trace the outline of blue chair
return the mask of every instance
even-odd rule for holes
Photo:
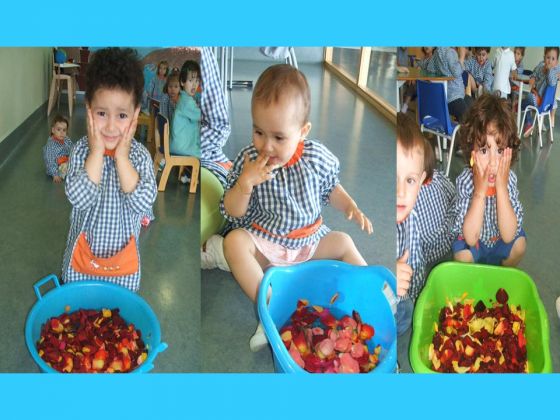
[[[417,85],[418,121],[422,132],[426,132],[434,134],[437,138],[438,142],[439,160],[441,161],[442,152],[441,143],[441,138],[450,140],[450,145],[448,153],[448,160],[446,166],[445,174],[448,176],[453,153],[453,149],[457,132],[458,132],[460,125],[452,122],[449,114],[444,84],[418,80]]]
[[[549,131],[551,144],[553,141],[553,131],[551,113],[552,113],[555,100],[556,90],[556,85],[548,85],[543,96],[540,107],[536,107],[532,105],[527,106],[524,111],[522,121],[519,128],[519,135],[521,138],[526,117],[528,111],[534,111],[535,113],[539,137],[539,144],[541,148],[543,147],[542,138],[542,130],[544,127],[544,119],[547,115],[549,119]],[[533,127],[536,125],[533,122]]]

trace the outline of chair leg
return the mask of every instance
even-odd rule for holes
[[[537,118],[537,126],[539,137],[539,143],[541,149],[543,147],[542,140],[542,127],[544,116],[540,114],[537,113],[536,120]]]
[[[443,162],[443,154],[441,144],[441,140],[440,136],[437,136],[438,149],[439,155],[439,161],[442,162]]]
[[[199,164],[196,164],[192,166],[192,170],[189,193],[196,193],[198,181],[199,172],[200,166]]]
[[[161,176],[160,181],[158,188],[158,191],[162,192],[165,191],[167,181],[171,171],[171,165],[167,163],[164,168]]]
[[[69,117],[72,117],[74,94],[73,80],[72,78],[67,80],[68,101],[69,105]]]
[[[181,166],[179,167],[178,176],[178,181],[182,180],[181,179],[182,174],[185,168],[185,166]]]
[[[552,117],[550,113],[549,115],[550,137],[550,141],[552,144],[554,140],[553,135],[553,130],[554,128],[552,122]]]
[[[47,116],[49,116],[53,108],[54,104],[54,99],[56,88],[56,77],[53,76],[52,80],[49,94],[48,107]]]

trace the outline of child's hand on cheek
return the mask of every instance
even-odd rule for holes
[[[245,153],[244,163],[242,171],[237,182],[243,193],[250,194],[255,186],[259,185],[273,178],[272,171],[279,167],[276,165],[269,165],[267,164],[269,157],[264,154],[259,154],[255,160],[251,161],[249,155]]]
[[[345,213],[348,220],[353,220],[360,226],[361,230],[365,230],[370,235],[373,231],[372,223],[366,215],[358,208],[356,203],[352,201],[349,207]]]
[[[490,165],[487,165],[486,168],[483,168],[482,164],[478,158],[477,152],[473,152],[472,156],[474,161],[473,170],[474,194],[480,194],[485,198],[489,183],[488,179],[489,175],[489,169]]]
[[[87,113],[87,121],[88,141],[90,152],[93,153],[103,154],[105,150],[105,146],[98,128],[95,123],[92,110],[88,106],[86,107]]]
[[[511,163],[512,155],[512,148],[506,148],[503,152],[502,158],[499,161],[495,184],[497,190],[504,189],[507,191],[509,179],[509,175]]]
[[[402,256],[398,259],[396,264],[397,278],[397,296],[401,297],[405,296],[408,292],[413,272],[411,267],[407,263],[409,253],[407,249]]]
[[[138,119],[140,108],[138,108],[134,113],[131,124],[128,127],[118,144],[115,150],[115,160],[124,159],[128,159],[128,157],[130,152],[131,142],[137,127]]]

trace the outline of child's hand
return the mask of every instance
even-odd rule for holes
[[[508,147],[503,152],[502,158],[499,160],[495,184],[497,190],[505,189],[507,191],[509,179],[509,175],[511,163],[512,155],[512,149]]]
[[[239,186],[244,194],[251,194],[253,188],[273,178],[272,171],[278,168],[278,165],[267,165],[269,156],[260,153],[255,160],[251,161],[249,155],[245,153],[243,168],[237,182]]]
[[[345,212],[346,216],[348,220],[353,220],[360,226],[361,230],[366,230],[368,234],[372,234],[373,230],[372,223],[364,213],[359,209],[354,201],[352,201],[349,207]]]
[[[53,182],[59,184],[57,183],[61,183],[63,181],[62,177],[58,176],[53,176]]]
[[[474,193],[482,194],[485,198],[489,183],[488,179],[490,164],[484,169],[482,168],[482,164],[477,157],[477,153],[473,151],[472,155],[474,162],[473,169],[473,173]]]
[[[401,297],[405,296],[408,292],[413,272],[411,267],[407,264],[407,260],[409,256],[408,250],[405,250],[404,254],[399,258],[398,257],[396,265],[397,277],[397,296]]]
[[[140,106],[135,111],[133,116],[132,121],[124,133],[115,150],[115,160],[124,159],[128,159],[129,154],[130,152],[131,142],[137,127],[139,112],[140,114]]]
[[[105,150],[105,146],[98,128],[95,123],[91,109],[86,105],[87,117],[87,122],[88,140],[89,148],[92,153],[98,153],[103,154]]]

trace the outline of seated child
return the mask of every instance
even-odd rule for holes
[[[518,75],[524,75],[524,65],[522,61],[524,56],[525,51],[525,47],[514,47],[514,55],[516,70]],[[511,86],[512,102],[513,110],[517,109],[517,100],[519,92],[519,87],[521,82],[511,79],[510,82]]]
[[[159,113],[166,118],[171,126],[173,122],[173,117],[175,112],[176,106],[179,100],[179,95],[181,90],[179,78],[179,72],[175,73],[171,73],[168,77],[163,89],[165,93],[162,95],[159,106]]]
[[[453,230],[456,239],[453,245],[454,259],[458,261],[510,266],[516,266],[524,254],[526,246],[525,232],[522,228],[523,209],[519,199],[516,174],[509,167],[516,160],[520,145],[514,117],[506,102],[492,95],[484,95],[477,100],[468,114],[460,131],[461,146],[465,159],[470,161],[470,167],[465,168],[456,181],[457,196],[456,207],[456,218]]]
[[[434,264],[450,253],[453,240],[452,229],[455,217],[455,187],[445,173],[435,168],[435,157],[433,148],[429,141],[424,139],[424,166],[426,177],[420,189],[414,208],[418,216],[418,224],[420,240],[427,265]]]
[[[51,124],[51,133],[43,149],[43,156],[47,175],[52,177],[54,183],[60,183],[66,178],[69,157],[73,145],[67,134],[69,124],[67,119],[60,115],[56,115]]]
[[[367,265],[350,236],[342,232],[333,232],[322,222],[321,211],[323,206],[329,204],[346,215],[347,219],[355,221],[362,229],[372,233],[372,224],[341,186],[338,178],[339,160],[321,143],[306,138],[311,128],[309,120],[310,104],[310,93],[306,78],[300,71],[289,65],[281,64],[269,67],[260,76],[254,88],[252,99],[253,142],[240,151],[228,176],[228,184],[220,205],[222,213],[235,227],[224,239],[224,253],[235,279],[249,298],[255,303],[265,267],[272,265],[290,265],[313,259],[337,259],[356,265]],[[264,347],[267,343],[261,323],[250,342],[251,351],[256,351]]]
[[[541,104],[545,91],[548,86],[556,86],[558,81],[558,75],[560,72],[560,67],[558,64],[559,47],[544,47],[544,61],[540,62],[534,69],[529,82],[531,89],[531,93],[529,93],[527,98],[522,100],[522,109],[525,109],[529,104],[537,107]],[[524,137],[528,137],[532,134],[533,128],[533,119],[528,115],[525,123],[524,132]],[[556,102],[554,102],[554,110],[557,107]],[[554,118],[552,118],[552,126],[554,123]],[[554,111],[550,115],[554,117]]]
[[[134,49],[106,48],[96,52],[87,69],[85,98],[87,113],[88,135],[77,142],[71,154],[66,182],[66,194],[72,206],[71,223],[62,269],[62,279],[66,283],[97,278],[137,291],[140,284],[141,270],[138,239],[143,216],[151,213],[157,192],[152,160],[147,149],[133,138],[137,124],[143,85],[142,67]]]
[[[490,51],[490,47],[474,47],[474,56],[465,61],[465,68],[473,77],[476,83],[476,88],[479,89],[482,87],[483,92],[492,92],[493,76],[491,63],[488,59]]]
[[[160,101],[165,91],[164,86],[166,84],[168,73],[168,62],[164,60],[158,63],[156,76],[152,78],[149,86],[147,92],[148,98],[154,99]]]
[[[429,72],[454,78],[447,82],[447,98],[449,113],[459,121],[462,121],[463,116],[472,104],[472,98],[465,94],[465,88],[462,77],[463,74],[466,49],[460,49],[460,56],[453,48],[445,47],[435,47],[430,58],[419,63],[420,67]]]
[[[510,79],[517,67],[516,68],[514,53],[507,47],[499,47],[496,51],[496,55],[493,62],[494,74],[494,78],[492,86],[492,92],[497,92],[501,98],[507,98],[511,90]]]
[[[420,237],[420,227],[419,216],[415,207],[420,189],[426,177],[424,158],[425,140],[414,120],[404,113],[397,113],[397,159],[396,212],[397,247],[397,293],[399,300],[397,308],[397,334],[401,335],[407,331],[411,325],[414,302],[423,287],[425,280],[426,258],[422,250],[422,243]]]
[[[200,80],[200,67],[195,61],[187,60],[183,65],[181,69],[179,78],[181,87],[181,91],[171,126],[170,151],[173,155],[191,156],[200,157],[200,126],[201,112],[194,99]]]

